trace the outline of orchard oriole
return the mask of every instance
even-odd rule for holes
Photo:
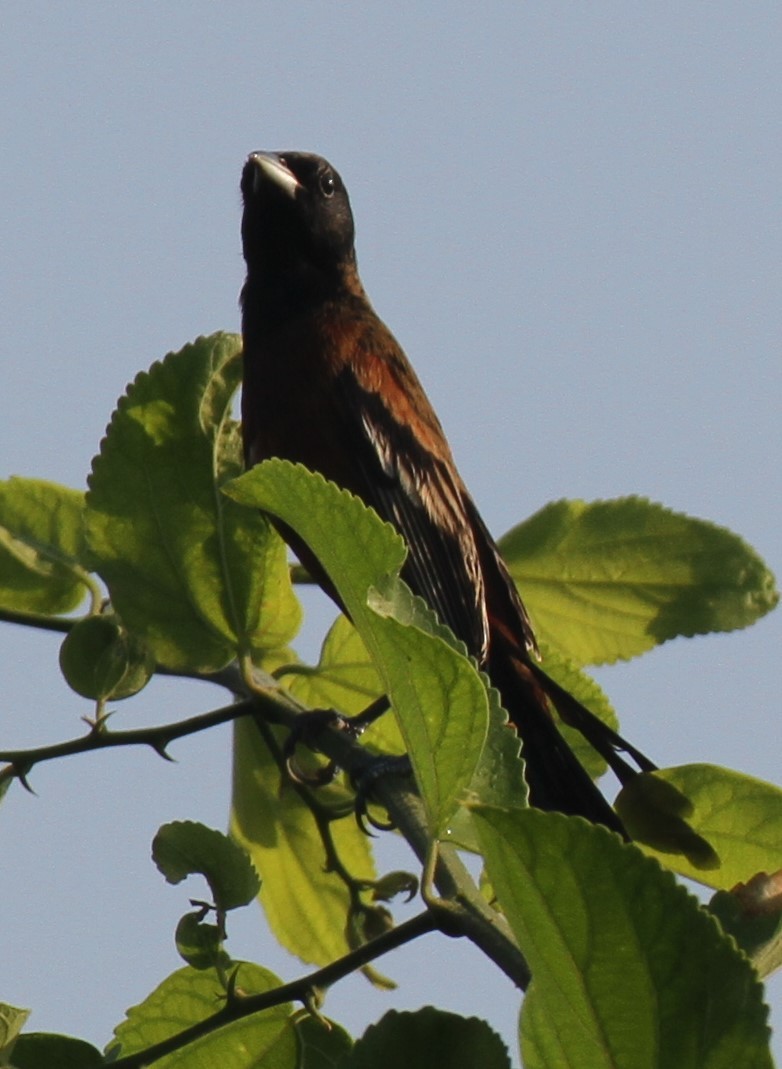
[[[584,816],[622,832],[621,822],[574,755],[552,719],[549,699],[566,722],[579,729],[624,780],[634,772],[617,751],[624,750],[645,770],[654,766],[544,673],[540,666],[530,620],[496,545],[461,480],[440,423],[401,347],[370,305],[357,273],[353,218],[345,185],[334,168],[318,155],[297,152],[253,153],[245,164],[241,184],[244,205],[242,235],[247,274],[241,297],[244,356],[242,415],[245,459],[248,467],[273,456],[299,462],[358,496],[401,533],[409,549],[402,575],[415,594],[421,595],[467,646],[497,688],[521,740],[532,805]],[[280,531],[315,578],[338,601],[336,593],[310,551],[289,529]]]

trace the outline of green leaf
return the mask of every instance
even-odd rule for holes
[[[96,700],[109,699],[118,700],[135,694],[146,685],[154,671],[155,665],[151,653],[146,646],[122,627],[117,617],[111,614],[101,614],[87,617],[75,623],[61,645],[59,660],[61,670],[70,687],[82,696]]]
[[[345,931],[350,901],[346,886],[335,873],[326,871],[324,844],[312,814],[293,787],[282,775],[255,723],[247,717],[235,723],[233,790],[231,834],[248,852],[263,881],[260,897],[270,927],[281,944],[304,961],[323,966],[351,950]],[[336,850],[343,864],[357,878],[373,879],[374,874],[368,838],[351,818],[334,822],[330,826]]]
[[[300,1060],[297,1069],[342,1069],[342,1060],[352,1047],[353,1043],[352,1038],[341,1026],[330,1020],[326,1023],[311,1016],[296,1018],[295,1027],[299,1043],[299,1054]]]
[[[489,879],[535,978],[523,1003],[521,1023],[522,1058],[527,1069],[607,1069],[630,1065],[635,1069],[736,1069],[771,1069],[767,1012],[762,1000],[762,988],[746,958],[738,952],[707,911],[652,860],[605,829],[576,818],[531,809],[513,812],[479,807],[473,814],[483,842]]]
[[[230,958],[223,948],[220,928],[216,925],[207,923],[203,920],[204,910],[183,915],[177,925],[175,940],[177,951],[186,963],[199,970],[218,967],[225,970],[230,968]]]
[[[243,470],[238,425],[230,418],[230,405],[241,375],[240,339],[235,335],[219,334],[197,340],[138,376],[119,403],[93,465],[87,502],[87,533],[94,564],[109,588],[113,604],[126,626],[144,638],[160,664],[179,671],[210,671],[225,666],[239,651],[252,650],[262,660],[265,652],[287,644],[299,627],[300,609],[290,584],[285,547],[261,515],[238,507],[218,491],[222,483]]]
[[[301,664],[290,665],[277,675],[301,702],[313,708],[327,709],[332,708],[350,716],[359,713],[383,693],[382,684],[375,668],[357,631],[344,615],[338,615],[322,643],[318,664],[314,667]]]
[[[410,1069],[432,1069],[436,1066],[461,1069],[510,1069],[508,1051],[500,1038],[486,1022],[474,1017],[466,1018],[428,1006],[413,1012],[390,1011],[376,1024],[369,1027],[363,1037],[356,1042],[351,1052],[340,1064],[340,1069]]]
[[[477,765],[486,734],[488,705],[485,685],[459,645],[420,599],[415,599],[398,576],[406,552],[403,541],[390,525],[384,523],[358,499],[300,466],[277,460],[261,464],[224,489],[237,501],[263,509],[290,526],[312,550],[334,584],[379,673],[396,714],[415,771],[433,836],[443,831]]]
[[[520,756],[521,742],[517,733],[509,727],[508,714],[502,706],[499,692],[494,688],[488,687],[490,721],[488,736],[465,798],[465,804],[459,807],[449,822],[442,838],[464,849],[479,853],[481,848],[472,820],[472,807],[476,802],[507,808],[525,808],[528,804],[529,788],[524,778],[524,763]]]
[[[665,866],[715,889],[726,890],[760,872],[773,872],[782,866],[782,791],[772,785],[728,769],[704,764],[692,764],[663,770],[637,777],[622,790],[616,800],[616,807],[631,836],[644,851],[658,858]],[[707,852],[698,849],[698,843],[707,845]]]
[[[417,894],[419,887],[419,881],[417,877],[408,872],[401,870],[395,870],[384,874],[374,884],[372,896],[374,901],[383,902],[389,902],[398,896],[405,895],[404,902],[410,901]]]
[[[99,1050],[85,1041],[73,1037],[49,1033],[26,1033],[20,1037],[13,1051],[13,1069],[98,1069],[106,1064]]]
[[[261,1066],[279,1069],[296,1067],[297,1042],[290,1016],[291,1004],[282,1004],[223,1026],[218,1030],[155,1062],[155,1069],[255,1069]],[[203,972],[186,966],[169,976],[139,1005],[129,1010],[125,1021],[115,1029],[115,1039],[107,1050],[109,1060],[132,1055],[177,1034],[215,1014],[224,1004],[224,995],[213,972]],[[281,985],[279,978],[269,971],[251,963],[242,963],[238,971],[237,988],[245,995],[267,992]]]
[[[9,1004],[0,1003],[0,1065],[8,1064],[9,1058],[22,1028],[29,1017],[31,1011],[13,1006]]]
[[[171,822],[161,827],[153,840],[152,849],[153,860],[169,883],[177,884],[193,873],[203,874],[209,884],[216,908],[226,911],[246,905],[259,893],[260,880],[246,852],[226,835],[197,822]]]
[[[51,615],[71,612],[81,603],[89,589],[89,579],[83,566],[84,556],[83,532],[84,496],[82,492],[40,480],[14,477],[0,483],[0,607],[11,610]]]
[[[641,498],[630,497],[590,504],[564,500],[549,504],[504,536],[499,545],[531,614],[537,634],[579,665],[608,663],[635,656],[673,637],[744,628],[772,609],[779,599],[772,574],[751,547],[728,529],[678,513]]]

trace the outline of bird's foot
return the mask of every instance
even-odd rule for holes
[[[359,826],[366,834],[372,835],[372,828],[381,831],[393,830],[395,826],[393,821],[381,821],[372,814],[369,808],[373,788],[380,778],[390,775],[399,776],[412,776],[412,765],[407,754],[399,756],[384,756],[371,759],[353,779],[353,784],[356,790],[355,811],[356,819]]]
[[[314,773],[303,770],[296,761],[296,750],[302,744],[311,750],[317,750],[317,737],[326,728],[347,732],[356,739],[389,708],[388,699],[384,696],[373,702],[360,713],[352,717],[347,717],[332,709],[316,709],[303,714],[298,717],[296,725],[290,732],[283,750],[283,755],[288,773],[294,781],[307,786],[318,787],[330,784],[339,772],[339,767],[334,761],[330,761]]]

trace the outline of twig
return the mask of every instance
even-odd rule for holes
[[[245,699],[227,706],[177,722],[153,727],[116,731],[107,730],[105,718],[98,727],[94,727],[84,736],[63,742],[30,749],[0,751],[0,760],[27,774],[34,766],[43,762],[71,755],[115,747],[144,745],[150,747],[162,757],[170,759],[166,748],[175,740],[248,715],[258,714],[259,706],[266,705],[262,698]]]
[[[230,997],[223,1008],[204,1020],[151,1047],[111,1062],[112,1069],[141,1069],[215,1031],[248,1016],[290,1001],[299,1001],[306,1006],[314,991],[328,987],[381,956],[424,934],[437,930],[439,926],[437,913],[427,910],[374,939],[315,972],[269,991],[254,995]]]

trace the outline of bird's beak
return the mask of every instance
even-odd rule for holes
[[[254,174],[253,187],[256,192],[264,180],[273,182],[288,195],[293,198],[300,187],[300,182],[286,164],[283,156],[279,154],[259,151],[251,154],[248,159],[248,164],[254,165]]]

